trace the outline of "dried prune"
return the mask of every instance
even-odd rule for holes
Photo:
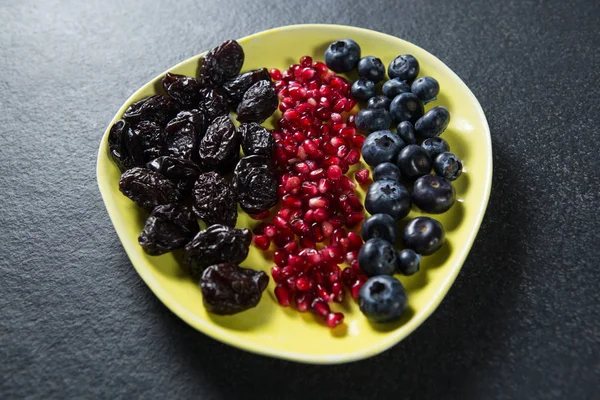
[[[197,107],[204,113],[206,118],[207,118],[208,122],[212,122],[216,118],[220,116],[227,115],[229,111],[229,107],[228,105],[227,98],[216,90],[205,88],[200,91],[200,97],[201,99]]]
[[[244,52],[242,48],[236,41],[228,40],[208,51],[206,55],[200,59],[200,78],[204,80],[213,87],[220,87],[225,81],[238,75],[241,70],[244,60]]]
[[[199,231],[198,223],[194,215],[187,207],[177,204],[168,204],[155,207],[147,219],[144,227],[138,238],[139,243],[146,253],[152,255],[160,255],[176,249],[184,247]]]
[[[262,68],[260,69],[252,70],[239,75],[223,84],[223,90],[227,95],[230,105],[235,107],[241,102],[244,94],[252,85],[261,80],[265,80],[270,81],[270,74],[266,68]]]
[[[271,159],[261,156],[254,155],[242,158],[238,163],[234,171],[234,188],[238,194],[238,198],[241,208],[248,213],[252,214],[256,214],[269,209],[277,203],[277,182],[274,170],[271,163]]]
[[[161,156],[147,163],[147,168],[159,173],[170,180],[171,182],[175,183],[180,193],[184,196],[190,194],[196,180],[201,171],[199,167],[194,162],[170,156]]]
[[[200,81],[193,77],[167,72],[162,81],[163,87],[169,96],[181,104],[182,106],[187,107],[195,106],[200,99],[200,91],[203,87]]]
[[[119,120],[111,127],[108,138],[109,153],[114,162],[115,162],[121,171],[124,172],[128,169],[133,167],[135,163],[131,159],[128,153],[125,145],[126,141],[125,137],[129,128],[127,122],[123,120]]]
[[[245,93],[237,108],[237,119],[241,122],[256,122],[261,123],[271,116],[278,106],[278,98],[272,82],[264,80],[261,80],[252,85]]]
[[[200,286],[203,296],[203,303],[207,311],[215,314],[226,315],[234,314],[255,307],[259,302],[263,292],[266,288],[268,284],[269,278],[264,272],[247,269],[231,264],[223,263],[208,267],[202,275],[200,282]]]
[[[150,121],[158,123],[162,127],[178,113],[178,106],[175,101],[168,97],[161,95],[153,95],[133,103],[123,114],[123,119],[132,124],[136,124],[141,121]]]
[[[143,161],[147,162],[161,155],[163,151],[164,139],[164,130],[157,123],[149,121],[142,121],[136,125],[135,131],[137,131],[136,135],[139,139],[140,143]]]
[[[275,141],[270,131],[266,128],[256,123],[252,122],[250,123],[242,123],[238,128],[238,135],[241,139],[241,145],[245,156],[254,155],[260,155],[271,158],[275,145]]]
[[[197,135],[198,141],[201,140],[204,135],[209,124],[209,122],[203,111],[196,109],[188,110],[179,112],[176,117],[171,120],[167,125],[166,130],[168,134],[172,130],[179,130],[181,126],[190,123],[194,126]]]
[[[230,182],[215,172],[208,172],[199,175],[195,183],[193,190],[193,212],[209,226],[215,224],[221,224],[234,227],[237,220],[237,196]]]
[[[237,229],[219,224],[215,224],[200,232],[185,246],[183,260],[193,278],[198,279],[203,270],[211,265],[224,262],[238,264],[245,260],[248,254],[251,241],[252,235],[248,229]]]
[[[135,167],[122,174],[119,183],[119,190],[139,206],[149,211],[159,205],[177,203],[179,199],[179,194],[174,184],[160,174],[145,168]]]
[[[227,116],[222,116],[215,119],[209,127],[199,146],[199,156],[203,168],[210,170],[217,170],[226,171],[239,156],[240,143],[239,136],[231,119]]]

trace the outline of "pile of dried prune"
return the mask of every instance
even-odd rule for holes
[[[220,314],[232,314],[256,306],[268,282],[267,274],[245,269],[238,266],[247,257],[252,235],[247,229],[235,229],[239,203],[243,211],[251,213],[266,213],[277,201],[277,184],[271,161],[275,143],[270,131],[260,125],[278,108],[278,99],[268,71],[263,68],[240,73],[245,59],[243,48],[236,42],[230,40],[214,48],[201,58],[198,76],[192,77],[168,72],[161,81],[163,92],[142,99],[130,105],[123,115],[110,129],[108,140],[109,154],[122,173],[119,183],[119,190],[149,214],[137,241],[148,255],[159,255],[183,248],[184,268],[200,283],[207,311]],[[230,111],[237,112],[237,118],[242,124],[237,130],[229,115]],[[197,219],[202,219],[208,228],[201,231]],[[246,156],[240,160],[240,146]]]

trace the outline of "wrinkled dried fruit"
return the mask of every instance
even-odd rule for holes
[[[200,77],[213,87],[220,87],[225,81],[238,75],[241,70],[244,60],[244,52],[242,48],[236,41],[228,40],[210,50],[200,61]]]
[[[239,156],[239,151],[240,145],[239,140],[239,136],[231,119],[227,116],[223,116],[215,119],[208,129],[199,146],[199,155],[202,166],[206,169],[214,169],[224,171],[233,167]]]
[[[247,258],[252,235],[248,229],[236,229],[223,225],[215,224],[200,232],[185,246],[183,261],[188,268],[191,275],[197,280],[204,269],[211,265],[224,262],[238,264]]]
[[[237,119],[241,122],[256,122],[261,123],[271,116],[278,106],[278,98],[272,82],[265,80],[257,82],[247,90],[237,108]]]
[[[109,152],[110,156],[122,172],[124,172],[128,169],[133,167],[134,163],[127,151],[125,144],[125,137],[129,128],[127,122],[123,120],[119,120],[111,127],[108,138]]]
[[[250,123],[242,123],[238,128],[238,135],[241,139],[242,148],[245,156],[254,155],[259,155],[271,158],[275,145],[275,141],[270,131],[266,128],[256,123],[252,122]]]
[[[198,104],[198,108],[204,113],[208,121],[208,122],[212,122],[215,118],[225,115],[229,114],[229,110],[228,103],[226,97],[221,94],[215,90],[207,88],[200,91],[200,96],[201,100]]]
[[[195,183],[193,190],[193,212],[209,226],[215,224],[221,224],[234,227],[237,220],[237,197],[231,184],[224,178],[216,172],[208,172],[199,175]]]
[[[192,161],[182,159],[170,156],[161,156],[147,163],[147,168],[159,173],[168,179],[176,185],[180,193],[184,196],[190,194],[193,187],[198,176],[201,172],[200,168]]]
[[[142,121],[135,127],[135,136],[138,138],[143,161],[147,162],[161,155],[163,151],[164,141],[164,130],[157,123],[149,121]]]
[[[169,204],[155,207],[147,219],[144,227],[138,238],[139,243],[147,254],[154,255],[160,255],[166,253],[175,249],[184,247],[199,231],[198,222],[193,214],[187,207],[177,204]]]
[[[193,125],[199,142],[205,134],[206,131],[209,125],[209,122],[203,111],[196,109],[184,111],[179,112],[175,118],[174,118],[167,124],[166,129],[167,133],[170,133],[172,131],[181,129],[181,127],[189,123]]]
[[[255,214],[269,209],[277,203],[277,182],[270,158],[253,155],[241,159],[234,170],[234,187],[237,193],[241,208],[248,213]]]
[[[123,114],[123,119],[132,124],[136,124],[141,121],[152,121],[157,123],[162,127],[177,114],[178,110],[177,103],[168,97],[161,95],[153,95],[133,103]]]
[[[262,68],[260,69],[252,70],[244,73],[228,81],[223,86],[223,90],[227,95],[230,106],[236,107],[242,100],[243,96],[248,89],[257,82],[263,80],[270,81],[270,74],[266,68]]]
[[[203,303],[207,311],[217,314],[224,315],[230,315],[255,307],[259,302],[263,292],[267,287],[269,279],[267,275],[263,272],[242,268],[232,264],[224,263],[211,266],[204,271],[200,281],[200,286],[203,296]]]
[[[145,168],[135,167],[122,174],[119,183],[119,190],[126,196],[136,203],[140,207],[150,211],[156,206],[178,202],[178,192],[174,184],[158,173]]]
[[[185,107],[192,107],[196,105],[200,99],[200,90],[203,86],[197,79],[189,76],[175,74],[167,72],[162,81],[163,88],[171,98],[175,100]]]

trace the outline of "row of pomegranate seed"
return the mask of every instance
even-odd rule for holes
[[[341,302],[344,298],[344,284],[355,296],[366,277],[359,271],[357,260],[358,252],[363,243],[362,239],[356,232],[348,232],[343,227],[352,228],[362,223],[364,207],[355,193],[356,185],[346,174],[351,166],[359,163],[364,137],[358,134],[354,124],[354,116],[345,114],[353,109],[356,103],[350,96],[350,86],[346,80],[330,72],[324,63],[314,61],[309,57],[302,57],[299,64],[294,64],[286,71],[270,70],[280,101],[279,107],[282,114],[277,129],[272,133],[276,143],[274,159],[279,178],[278,194],[282,208],[276,213],[271,224],[261,223],[255,231],[255,245],[266,251],[273,242],[277,248],[273,255],[275,265],[270,271],[276,284],[275,295],[282,306],[294,305],[301,313],[309,310],[323,318],[328,326],[333,327],[343,322],[343,314],[331,311],[328,302]],[[342,271],[338,265],[345,261],[352,266]],[[317,249],[318,243],[323,243],[324,247]]]

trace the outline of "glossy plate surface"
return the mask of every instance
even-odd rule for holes
[[[492,154],[489,129],[483,112],[476,98],[458,76],[439,60],[421,48],[400,39],[370,30],[334,25],[298,25],[269,30],[240,39],[246,55],[243,71],[262,67],[284,69],[306,54],[323,62],[323,53],[329,43],[341,38],[352,38],[362,47],[362,55],[377,55],[386,65],[399,54],[412,54],[420,61],[421,75],[431,75],[439,81],[441,90],[438,100],[426,106],[426,111],[437,104],[448,108],[451,114],[451,123],[443,136],[450,144],[451,150],[464,160],[465,172],[455,183],[458,201],[450,211],[437,217],[446,229],[447,243],[437,254],[423,258],[420,272],[412,277],[401,277],[409,298],[409,307],[400,323],[374,326],[365,319],[352,299],[331,308],[345,312],[345,324],[333,330],[327,328],[310,314],[279,307],[274,297],[272,279],[257,308],[232,316],[219,316],[208,314],[203,307],[201,291],[181,270],[172,254],[155,257],[146,255],[136,239],[144,224],[145,214],[118,190],[119,170],[109,158],[107,148],[108,128],[102,139],[97,160],[97,177],[100,191],[116,231],[135,269],[150,288],[167,307],[194,328],[216,339],[245,350],[269,356],[309,363],[330,364],[359,360],[382,352],[400,341],[417,328],[438,306],[454,281],[472,245],[485,212],[491,188]],[[109,124],[109,129],[132,102],[155,93],[163,73],[141,88],[128,99]],[[268,271],[273,264],[271,258],[252,246],[249,256],[241,266]],[[199,55],[170,68],[171,72],[196,76]],[[253,227],[257,223],[240,211],[238,227]],[[264,124],[272,129],[273,119]],[[420,212],[412,211],[410,217],[418,216]],[[364,200],[364,190],[359,194]]]

